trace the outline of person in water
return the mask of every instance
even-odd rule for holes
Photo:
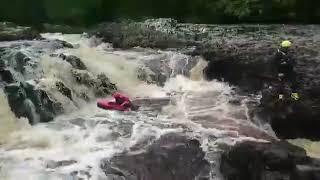
[[[112,95],[115,100],[115,103],[125,108],[126,109],[137,110],[138,108],[138,106],[132,105],[134,104],[130,101],[129,97],[126,96],[120,93],[117,92]]]
[[[283,100],[285,92],[285,88],[284,87],[285,83],[286,83],[290,84],[291,92],[291,99],[296,100],[294,101],[299,100],[299,95],[297,91],[297,88],[298,84],[296,80],[296,74],[294,70],[296,63],[290,53],[290,48],[292,44],[290,41],[286,40],[281,43],[280,47],[277,51],[274,62],[275,64],[277,76],[280,82],[279,95],[279,100]]]

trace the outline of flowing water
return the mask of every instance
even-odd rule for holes
[[[3,93],[0,91],[0,179],[7,180],[47,180],[74,179],[74,173],[86,179],[98,180],[105,177],[100,168],[100,160],[104,158],[110,158],[117,153],[130,150],[131,147],[144,147],[162,135],[173,132],[182,133],[199,140],[209,162],[213,164],[218,164],[217,155],[225,147],[246,139],[261,141],[273,138],[273,133],[264,127],[255,125],[250,116],[248,105],[258,101],[257,97],[247,97],[238,95],[234,88],[225,83],[214,81],[208,82],[202,79],[202,69],[206,66],[206,62],[199,57],[190,57],[174,51],[160,51],[149,49],[135,48],[127,51],[114,49],[108,44],[102,43],[96,39],[89,39],[80,35],[44,34],[45,39],[63,39],[79,47],[74,49],[61,49],[56,52],[74,55],[81,58],[90,71],[96,73],[105,73],[112,81],[117,83],[119,89],[133,98],[142,97],[149,99],[171,99],[169,104],[164,106],[157,104],[147,107],[143,107],[137,112],[119,112],[102,110],[97,108],[94,102],[86,103],[78,99],[73,102],[53,91],[50,92],[64,104],[67,113],[56,118],[53,122],[31,126],[27,124],[25,119],[16,119],[10,111]],[[40,81],[47,86],[56,79],[63,80],[68,87],[72,87],[73,92],[81,91],[86,89],[72,81],[69,73],[70,65],[56,60],[48,54],[41,57],[41,61],[44,71],[44,78]],[[153,84],[148,84],[138,79],[138,68],[156,60],[163,63],[160,68],[168,78],[164,86],[160,87]],[[213,174],[212,179],[221,179],[217,169],[212,168]],[[191,70],[186,67],[195,62]],[[64,165],[56,165],[58,161],[63,161]],[[189,77],[184,76],[187,73]]]

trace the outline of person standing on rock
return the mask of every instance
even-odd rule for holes
[[[299,100],[299,95],[297,91],[297,88],[298,84],[296,80],[296,74],[294,70],[295,64],[296,64],[293,57],[291,56],[290,52],[290,48],[292,44],[290,41],[286,40],[281,43],[280,47],[277,51],[274,62],[275,64],[277,76],[280,82],[279,93],[279,100],[283,100],[284,99],[285,89],[285,85],[287,82],[290,86],[291,90],[291,99],[296,101]]]

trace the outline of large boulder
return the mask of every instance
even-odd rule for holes
[[[62,104],[50,98],[46,91],[41,89],[35,88],[32,84],[25,82],[19,83],[7,85],[4,89],[6,94],[8,98],[8,102],[12,110],[17,117],[25,117],[29,119],[30,124],[34,124],[39,122],[47,122],[52,121],[55,116],[63,112]]]
[[[131,22],[109,23],[105,23],[100,25],[90,32],[88,33],[95,36],[100,37],[106,42],[112,43],[114,47],[119,48],[129,48],[138,46],[142,47],[161,48],[163,49],[168,48],[175,48],[179,47],[182,48],[187,42],[183,39],[179,39],[177,34],[170,34],[176,32],[175,30],[177,23],[177,21],[170,19],[161,19],[157,20],[149,20],[145,22]]]
[[[315,139],[320,139],[320,134],[318,130],[320,127],[319,117],[320,95],[317,90],[320,88],[319,73],[319,67],[314,64],[319,64],[320,60],[317,50],[320,44],[314,40],[318,38],[317,33],[320,32],[320,26],[310,26],[306,27],[298,26],[262,26],[262,27],[249,30],[239,27],[234,27],[232,33],[225,36],[220,43],[209,43],[197,47],[196,54],[200,54],[209,60],[209,64],[205,71],[207,79],[217,79],[225,81],[237,86],[249,93],[255,93],[262,91],[261,105],[257,108],[257,113],[260,119],[270,122],[278,137],[283,138],[297,138],[301,137]],[[275,68],[272,63],[280,41],[282,39],[289,39],[293,41],[294,45],[290,52],[297,62],[296,70],[299,86],[298,91],[301,97],[299,101],[293,101],[290,97],[291,89],[287,88],[284,101],[278,102],[278,87],[284,85],[288,87],[288,84],[282,84],[277,80],[274,72]]]
[[[39,83],[46,79],[41,62],[41,57],[42,55],[53,51],[57,49],[66,48],[70,48],[73,46],[65,41],[55,40],[36,40],[30,41],[24,40],[22,41],[11,41],[0,44],[0,88],[4,88],[4,92],[7,94],[9,105],[14,113],[18,117],[24,117],[28,118],[31,124],[35,124],[39,122],[47,122],[52,121],[54,117],[64,112],[65,103],[70,103],[65,100],[54,97],[53,91],[59,92],[68,98],[73,102],[72,91],[64,82],[55,80],[54,85],[46,84],[39,85]],[[78,63],[77,58],[71,62],[79,66],[83,66],[82,62]]]
[[[189,77],[191,69],[196,66],[200,59],[199,57],[194,57],[180,53],[175,53],[177,52],[172,53],[171,51],[166,51],[168,52],[156,53],[148,58],[144,59],[143,66],[139,67],[137,71],[138,71],[138,78],[143,81],[150,83],[156,84],[160,86],[164,86],[165,82],[170,78],[172,78],[178,75],[183,75]]]
[[[320,161],[307,156],[305,151],[301,148],[292,145],[287,142],[259,143],[255,142],[243,142],[233,147],[222,155],[220,168],[225,179],[232,180],[303,180],[314,180],[320,178]]]
[[[123,153],[113,157],[114,158],[102,160],[101,168],[105,173],[108,178],[116,180],[138,180],[142,179],[163,180],[174,180],[178,179],[189,180],[195,179],[196,176],[199,179],[209,179],[209,163],[204,158],[205,153],[201,150],[199,142],[177,134],[168,134],[163,136],[144,151],[135,153]]]
[[[87,68],[80,58],[76,56],[72,55],[66,55],[62,53],[63,54],[52,54],[49,56],[54,57],[58,57],[69,63],[74,69],[84,70],[88,69]]]
[[[244,38],[241,34],[224,38],[224,42],[216,48],[211,44],[206,46],[198,47],[198,53],[203,55],[206,59],[210,60],[208,67],[204,70],[208,79],[219,79],[233,84],[250,93],[262,91],[261,105],[258,109],[258,113],[260,118],[270,122],[278,137],[283,138],[297,138],[301,137],[315,139],[320,139],[320,134],[318,130],[320,127],[319,116],[320,95],[317,90],[320,88],[318,66],[314,66],[320,62],[317,50],[320,44],[313,41],[318,38],[316,35],[320,30],[319,26],[310,26],[306,29],[298,26],[287,26],[282,29],[275,25],[272,30],[270,29],[255,30],[256,36]],[[272,62],[279,42],[281,37],[291,39],[294,43],[291,53],[297,62],[296,70],[299,87],[298,91],[301,97],[299,101],[292,101],[290,97],[291,89],[288,87],[285,97],[285,101],[279,103],[277,90],[278,86],[283,85],[279,83],[275,77],[274,68]],[[264,36],[257,34],[262,31]],[[239,31],[239,28],[234,29]]]
[[[36,38],[40,38],[40,34],[36,31],[30,27],[25,27],[16,25],[12,23],[6,22],[0,22],[0,41],[6,41],[25,40],[31,40]]]
[[[60,57],[64,60],[71,64],[74,68],[82,70],[86,70],[87,68],[83,62],[82,63],[81,59],[75,56],[71,55],[67,56],[63,54],[61,54]]]
[[[111,94],[112,93],[117,90],[117,88],[115,84],[113,84],[105,74],[99,74],[96,76],[89,72],[85,70],[72,69],[71,71],[72,75],[76,82],[89,88],[93,90],[96,97],[104,97]]]

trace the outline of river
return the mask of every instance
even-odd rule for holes
[[[0,91],[0,179],[7,180],[67,180],[75,179],[74,174],[85,179],[102,180],[105,176],[100,167],[100,160],[104,158],[110,158],[118,153],[130,150],[134,146],[143,147],[157,139],[162,135],[174,132],[183,134],[199,140],[209,162],[216,165],[212,170],[212,179],[221,179],[218,170],[218,155],[226,146],[230,146],[239,141],[246,140],[264,141],[274,137],[274,134],[267,125],[255,123],[249,113],[248,104],[258,102],[259,96],[243,96],[236,93],[235,88],[226,83],[215,81],[208,82],[203,79],[202,70],[207,64],[201,57],[192,58],[176,51],[161,51],[149,49],[137,48],[126,50],[113,49],[109,44],[103,43],[97,39],[90,39],[83,35],[43,34],[42,36],[48,39],[62,39],[79,47],[72,49],[60,49],[55,52],[74,55],[80,58],[91,72],[106,74],[112,82],[116,83],[120,90],[133,98],[139,97],[150,99],[170,99],[170,104],[162,106],[158,104],[148,107],[143,107],[137,112],[119,112],[102,110],[97,108],[95,102],[87,103],[78,99],[71,102],[52,91],[53,96],[63,102],[67,113],[57,117],[53,122],[32,126],[28,125],[27,120],[15,118],[7,104],[4,93]],[[40,57],[45,77],[44,83],[50,84],[55,79],[63,80],[67,86],[72,87],[73,93],[84,88],[70,80],[69,70],[70,66],[54,60],[48,53]],[[167,65],[160,70],[170,75],[163,87],[146,83],[138,79],[137,68],[155,60],[160,61]],[[186,68],[191,60],[197,62],[190,69]],[[57,166],[57,161],[64,161],[65,165]],[[183,74],[189,74],[188,78]]]

